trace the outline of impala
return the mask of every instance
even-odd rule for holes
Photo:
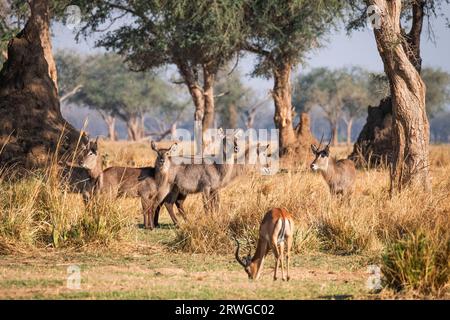
[[[237,248],[235,254],[235,258],[243,267],[249,278],[255,280],[259,279],[262,270],[264,259],[271,248],[276,260],[273,280],[277,280],[277,274],[278,266],[281,265],[282,281],[290,279],[289,273],[290,253],[292,244],[294,229],[294,224],[292,216],[287,210],[279,208],[273,208],[265,214],[260,226],[259,237],[255,253],[252,258],[250,254],[241,259],[239,255],[240,243],[236,238]],[[287,266],[286,279],[284,273],[284,250],[286,242],[286,262]]]

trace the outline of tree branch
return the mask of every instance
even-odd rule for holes
[[[60,99],[60,103],[62,103],[64,102],[74,95],[79,92],[79,91],[83,86],[84,85],[79,84],[76,86],[70,91],[63,95]]]

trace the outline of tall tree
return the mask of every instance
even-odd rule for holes
[[[292,69],[305,58],[306,53],[320,45],[319,40],[332,28],[339,17],[342,5],[340,1],[321,1],[301,0],[289,1],[267,0],[248,1],[248,6],[246,10],[247,18],[250,28],[250,35],[244,47],[247,51],[257,54],[258,62],[254,71],[254,75],[275,78],[272,92],[275,108],[274,122],[279,132],[279,140],[281,155],[287,154],[289,150],[297,141],[296,131],[301,133],[301,129],[294,131],[293,120],[291,74]]]
[[[61,105],[68,100],[78,92],[82,87],[82,77],[84,70],[86,62],[80,55],[66,51],[61,51],[56,53],[55,58],[56,65],[58,74],[58,83],[60,99]]]
[[[352,135],[352,128],[354,120],[362,116],[363,112],[368,104],[370,103],[372,93],[370,92],[369,74],[360,68],[355,67],[349,70],[345,68],[342,72],[339,80],[341,84],[341,94],[343,105],[343,114],[342,119],[346,124],[347,128],[347,132],[346,136],[347,140],[347,146],[351,145]]]
[[[153,74],[146,72],[138,72],[130,71],[128,67],[119,56],[111,54],[103,54],[86,58],[85,68],[81,77],[83,85],[79,92],[72,97],[71,101],[84,104],[98,111],[104,119],[107,125],[110,139],[116,139],[114,126],[116,117],[120,119],[126,123],[129,140],[137,141],[145,136],[145,116],[147,112],[153,109],[161,108],[162,105],[166,105],[171,98],[170,89],[166,83],[158,78]]]
[[[367,121],[354,146],[353,152],[349,157],[358,162],[362,157],[364,161],[373,160],[377,163],[384,158],[392,165],[391,182],[391,191],[398,189],[410,182],[420,182],[427,188],[429,184],[426,151],[428,143],[429,130],[425,112],[425,90],[418,80],[422,67],[422,60],[420,49],[422,28],[424,19],[439,16],[444,4],[449,0],[440,1],[430,0],[404,0],[402,1],[351,1],[351,19],[347,26],[348,31],[366,26],[368,13],[371,21],[381,24],[374,29],[377,46],[385,67],[385,71],[389,81],[391,96],[380,101],[379,106],[375,107],[369,106]],[[405,56],[418,74],[414,74],[403,59]],[[410,135],[412,127],[418,128],[417,134]],[[405,90],[405,100],[399,96],[401,90]],[[416,112],[417,116],[412,117],[406,113]],[[410,100],[412,94],[416,96],[416,101]],[[410,103],[410,108],[404,109],[406,103]],[[402,75],[399,67],[406,69]],[[412,81],[416,83],[414,87],[409,87]],[[391,69],[395,66],[399,66],[397,69]],[[393,88],[397,90],[395,94]]]
[[[216,107],[217,113],[220,119],[220,125],[225,128],[238,128],[242,115],[245,111],[252,103],[252,99],[254,98],[254,94],[252,90],[244,85],[241,78],[242,76],[239,70],[235,70],[230,74],[225,70],[219,73],[215,88],[216,96]]]
[[[128,19],[129,23],[120,26],[109,32],[99,41],[97,45],[113,49],[127,58],[137,70],[148,70],[171,64],[176,66],[181,77],[180,83],[184,83],[188,89],[195,107],[194,119],[203,124],[203,131],[214,126],[214,85],[217,72],[237,52],[246,28],[244,21],[243,6],[244,0],[233,1],[221,0],[210,2],[199,0],[188,1],[168,0],[135,0],[87,1],[74,1],[81,4],[89,13],[85,18],[86,25],[82,31],[86,34],[103,28],[102,24],[119,19]]]
[[[0,145],[4,146],[0,158],[1,163],[17,163],[23,166],[32,167],[45,165],[48,159],[48,155],[58,151],[62,154],[72,150],[77,144],[79,133],[62,118],[57,91],[56,76],[56,69],[51,51],[50,30],[50,12],[48,0],[34,0],[29,2],[30,15],[24,28],[8,43],[8,58],[0,72]],[[64,131],[64,139],[60,138]]]
[[[380,17],[380,26],[373,28],[378,50],[383,61],[386,74],[389,80],[392,99],[392,107],[394,120],[393,125],[393,134],[395,141],[391,170],[391,191],[399,190],[408,183],[420,184],[426,189],[430,188],[428,151],[429,147],[429,125],[425,107],[425,95],[426,91],[424,83],[419,73],[421,66],[420,51],[420,42],[416,42],[420,37],[420,30],[418,37],[405,38],[405,31],[401,28],[402,0],[396,0],[388,1],[384,0],[368,0],[366,4],[377,6]],[[423,0],[418,3],[413,6],[423,6]],[[416,27],[413,23],[411,32],[415,32]]]

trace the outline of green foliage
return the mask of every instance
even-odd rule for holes
[[[439,68],[425,67],[422,71],[421,75],[426,85],[426,104],[427,114],[432,118],[441,111],[445,110],[445,108],[450,102],[450,74],[447,72]]]
[[[192,66],[207,64],[214,64],[217,69],[223,65],[237,50],[242,40],[243,31],[246,27],[243,18],[243,1],[216,0],[207,2],[199,0],[181,1],[176,0],[132,1],[106,1],[75,1],[74,4],[80,4],[89,14],[85,16],[86,25],[81,32],[85,35],[102,28],[103,24],[125,16],[130,21],[107,33],[97,44],[114,50],[127,57],[134,67],[140,70],[146,70],[168,64],[184,64]]]
[[[341,15],[342,5],[341,1],[319,1],[299,0],[289,1],[267,0],[247,1],[247,19],[250,29],[250,35],[247,40],[246,49],[257,54],[259,59],[253,74],[267,77],[271,76],[271,69],[280,64],[285,64],[293,66],[304,59],[307,52],[321,45],[320,41],[335,25]]]
[[[448,230],[444,230],[433,237],[429,232],[423,232],[419,230],[413,233],[408,234],[396,241],[392,241],[387,247],[382,257],[382,271],[385,277],[388,286],[397,290],[406,289],[413,290],[425,295],[442,293],[448,281],[450,273],[450,240]]]
[[[230,74],[225,72],[219,73],[218,79],[215,88],[215,92],[220,96],[216,98],[216,111],[220,117],[221,126],[225,128],[236,128],[241,120],[240,117],[244,111],[251,105],[254,98],[254,92],[242,83],[242,74],[237,70]]]
[[[72,101],[82,103],[95,109],[121,117],[125,121],[133,115],[141,115],[153,109],[159,108],[166,104],[171,97],[167,94],[170,90],[167,83],[152,74],[141,72],[134,72],[129,70],[126,65],[119,56],[110,54],[87,57],[84,62],[84,69],[79,77],[84,87],[73,97]],[[78,74],[78,70],[72,74]]]
[[[450,74],[440,68],[428,67],[424,67],[421,72],[421,76],[426,86],[426,107],[428,116],[432,119],[435,115],[444,110],[450,101]],[[380,96],[382,97],[390,95],[389,83],[384,73],[370,73],[370,82],[369,82],[371,98],[373,100]]]
[[[58,73],[58,87],[60,96],[63,96],[77,86],[82,84],[82,76],[85,69],[85,65],[86,61],[83,57],[77,54],[73,53],[69,51],[63,51],[55,53],[55,61]]]
[[[347,119],[352,119],[361,116],[367,105],[376,100],[370,90],[371,86],[369,79],[369,73],[363,69],[354,67],[350,69],[346,68],[332,70],[325,68],[318,68],[314,69],[305,75],[298,78],[294,84],[295,88],[293,98],[293,103],[298,112],[307,112],[316,106],[320,107],[324,112],[328,120],[335,123],[344,115]]]

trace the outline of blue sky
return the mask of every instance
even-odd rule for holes
[[[374,37],[372,30],[367,28],[361,31],[353,32],[350,36],[342,29],[329,35],[324,47],[309,54],[309,57],[304,65],[297,67],[293,74],[304,73],[314,67],[325,67],[336,68],[348,66],[360,66],[368,69],[372,71],[382,71],[383,67],[382,62],[377,50]],[[435,38],[435,42],[431,41],[428,36],[428,29],[426,20],[422,36],[422,55],[424,66],[440,67],[450,73],[450,29],[446,25],[445,18],[440,17],[431,21],[433,31]],[[99,49],[94,48],[94,39],[83,40],[78,43],[75,41],[73,33],[63,25],[56,23],[53,27],[53,46],[54,50],[63,49],[75,50],[84,53],[91,53]],[[262,96],[272,87],[272,80],[256,79],[246,76],[245,79],[246,84],[251,87]],[[244,74],[248,74],[252,69],[254,61],[254,56],[249,55],[240,60],[239,66]],[[445,5],[443,13],[450,18],[450,5]]]

